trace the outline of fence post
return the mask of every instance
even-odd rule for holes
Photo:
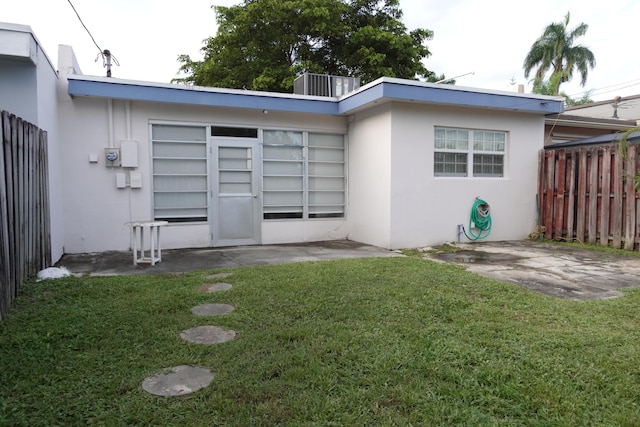
[[[543,224],[545,231],[545,238],[552,239],[553,235],[553,223],[554,187],[555,151],[551,150],[545,153],[546,160],[545,163],[545,202],[543,208]]]
[[[611,224],[612,234],[612,246],[618,250],[622,244],[623,224],[623,210],[624,206],[623,197],[623,165],[622,156],[619,146],[614,146],[613,172],[612,177],[613,199]]]
[[[611,159],[612,155],[611,146],[604,146],[602,149],[602,167],[600,176],[601,178],[601,198],[599,216],[600,214],[600,246],[609,246],[610,228],[611,182],[611,176],[612,172],[611,167]]]
[[[598,212],[597,208],[598,204],[598,177],[599,153],[597,148],[593,148],[589,150],[591,156],[590,163],[588,194],[589,194],[588,221],[587,231],[588,235],[588,242],[591,244],[595,244],[597,240],[597,218]]]
[[[626,172],[625,183],[625,212],[624,216],[625,228],[625,239],[624,248],[627,250],[634,250],[636,237],[636,193],[634,179],[633,179],[636,174],[637,156],[635,144],[629,144],[627,147]]]

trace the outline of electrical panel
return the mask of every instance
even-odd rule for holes
[[[138,145],[137,141],[133,140],[122,140],[120,149],[121,153],[121,167],[130,168],[138,168]]]
[[[124,173],[118,173],[114,176],[116,176],[116,188],[117,188],[121,189],[126,188],[126,177]]]
[[[135,188],[141,188],[142,186],[142,172],[132,171],[130,173],[130,186],[132,189]]]

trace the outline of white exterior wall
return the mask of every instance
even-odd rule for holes
[[[64,239],[64,227],[63,208],[62,167],[60,159],[60,138],[59,134],[57,86],[59,82],[58,76],[55,69],[42,49],[38,44],[38,59],[37,76],[38,98],[37,113],[38,117],[37,126],[47,132],[49,203],[51,247],[52,262],[56,262],[63,255]]]
[[[0,24],[0,81],[0,109],[5,110],[37,126],[47,132],[48,150],[48,175],[52,262],[56,262],[63,255],[64,224],[63,220],[61,168],[59,158],[59,142],[57,104],[57,91],[58,77],[55,69],[33,33],[30,27],[16,24]]]
[[[392,247],[391,236],[391,191],[392,173],[390,160],[392,151],[391,130],[392,121],[391,104],[386,104],[354,115],[349,126],[348,205],[347,215],[349,227],[349,239],[381,247]]]
[[[457,225],[462,224],[468,229],[471,208],[477,196],[490,204],[493,225],[490,235],[485,240],[514,240],[526,238],[536,223],[537,162],[538,152],[543,146],[544,118],[536,115],[475,109],[417,106],[406,104],[394,104],[392,124],[391,189],[391,236],[390,249],[427,246],[457,240]],[[437,126],[504,131],[508,132],[505,178],[481,178],[433,177],[433,162],[434,130]],[[460,241],[469,241],[462,235]]]
[[[105,166],[104,148],[109,146],[108,100],[78,97],[61,105],[64,143],[63,151],[65,202],[65,253],[96,252],[110,250],[128,250],[131,246],[128,221],[151,219],[153,214],[150,136],[150,122],[167,122],[203,125],[235,125],[265,128],[346,133],[346,118],[305,114],[280,113],[272,110],[267,115],[260,110],[249,110],[134,102],[130,103],[131,121],[130,135],[127,135],[126,102],[113,99],[113,146],[120,146],[120,141],[129,137],[138,142],[138,171],[142,172],[142,189],[118,189],[115,182],[117,173],[129,173],[126,168],[109,168]],[[261,243],[266,244],[347,238],[345,220],[319,220],[301,220],[262,221]],[[211,245],[211,224],[171,224],[162,229],[162,248],[206,247]],[[89,154],[98,155],[98,163],[89,163]]]

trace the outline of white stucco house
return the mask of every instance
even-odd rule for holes
[[[59,197],[60,205],[55,207],[56,253],[80,253],[130,249],[129,221],[157,219],[170,221],[162,232],[163,248],[175,248],[284,243],[347,239],[391,249],[427,246],[458,239],[458,224],[468,225],[471,206],[478,196],[490,203],[493,226],[489,240],[525,239],[535,225],[538,152],[543,147],[545,115],[563,112],[562,98],[435,84],[383,77],[339,98],[185,86],[82,75],[70,47],[61,45],[56,80],[47,82],[47,108],[52,115],[34,117],[37,125],[52,129],[52,197]],[[48,61],[27,61],[14,73],[52,71]],[[7,74],[0,70],[0,108],[21,111],[5,99],[11,92],[2,84]],[[31,35],[30,30],[2,25],[2,31]],[[4,57],[0,69],[19,61]],[[5,48],[6,33],[0,33],[0,48]]]

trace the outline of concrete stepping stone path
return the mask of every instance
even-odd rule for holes
[[[222,283],[216,283],[203,285],[198,288],[200,290],[204,292],[211,293],[230,290],[232,287],[232,285],[228,283],[224,283],[220,282]]]
[[[227,314],[233,311],[234,307],[227,304],[223,304],[215,303],[213,304],[204,304],[196,306],[191,309],[192,313],[199,316],[207,316],[222,315]]]
[[[237,334],[232,330],[226,330],[217,326],[199,326],[183,331],[180,335],[184,340],[198,344],[203,344],[207,345],[212,344],[218,344],[233,340]]]
[[[233,273],[227,272],[220,272],[222,273],[217,273],[206,276],[207,279],[215,279],[226,278],[232,276]]]
[[[194,366],[181,365],[167,369],[163,372],[147,378],[142,382],[142,389],[149,393],[160,396],[181,396],[190,394],[202,388],[209,386],[215,376],[208,369]],[[235,339],[236,333],[232,330],[226,330],[217,326],[200,326],[183,331],[180,335],[181,339],[198,344],[217,344],[226,342]],[[233,306],[226,304],[204,304],[191,308],[192,314],[202,316],[224,315],[234,310]],[[232,285],[227,283],[215,283],[201,286],[199,289],[206,292],[217,292],[231,289]],[[229,277],[232,273],[219,273],[206,277],[209,279]]]
[[[208,369],[199,367],[182,365],[170,368],[164,372],[145,379],[142,384],[142,388],[149,393],[160,396],[182,396],[190,394],[200,389],[208,386],[212,381],[214,376]]]

